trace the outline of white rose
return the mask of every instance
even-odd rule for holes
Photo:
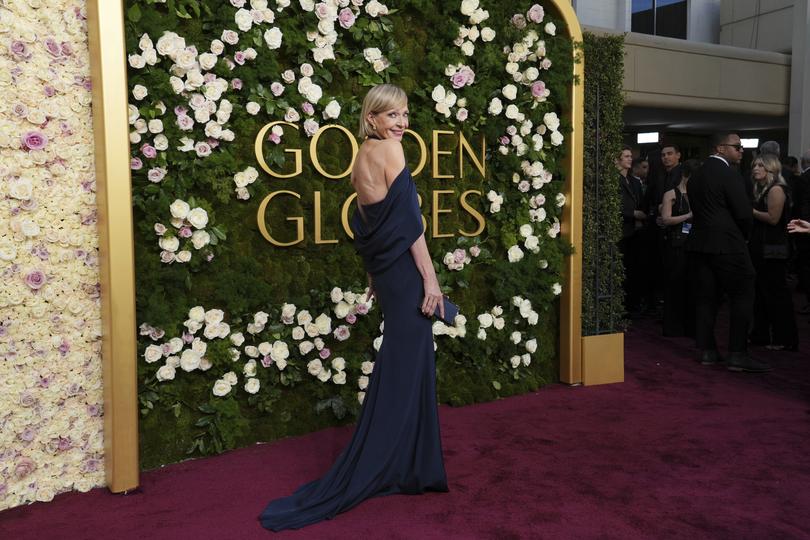
[[[527,321],[529,325],[535,325],[538,323],[539,317],[538,313],[534,311],[532,311],[527,318]]]
[[[479,0],[463,0],[461,3],[460,10],[463,15],[467,16],[471,16],[479,6]]]
[[[321,382],[325,382],[329,380],[331,377],[331,370],[322,369],[318,374],[317,377]]]
[[[550,22],[545,25],[544,29],[547,34],[551,35],[555,35],[556,33],[556,26],[551,22]]]
[[[177,198],[170,206],[170,211],[173,217],[179,219],[185,219],[190,211],[190,207],[188,203]]]
[[[492,28],[488,27],[484,27],[481,31],[481,37],[482,41],[486,42],[490,42],[495,38],[496,34]]]
[[[283,34],[279,28],[275,27],[268,30],[264,32],[264,38],[268,46],[271,50],[280,48],[282,41]]]
[[[331,319],[325,314],[321,314],[316,318],[314,322],[318,330],[321,335],[326,335],[331,333]]]
[[[339,117],[341,110],[340,106],[336,100],[331,100],[326,106],[323,113],[323,117],[326,119],[336,119]]]
[[[515,355],[510,358],[510,363],[512,368],[516,368],[520,366],[521,362],[521,360],[520,356]]]
[[[253,22],[253,18],[249,10],[243,9],[239,9],[234,16],[236,24],[241,31],[246,32],[252,27]]]
[[[212,391],[215,396],[222,397],[228,394],[231,390],[231,386],[226,380],[219,379],[214,383]]]
[[[224,375],[223,375],[222,379],[229,383],[227,384],[233,385],[237,384],[238,380],[237,376],[232,370]]]
[[[295,81],[295,73],[291,70],[289,69],[282,72],[281,76],[285,83],[289,84]]]
[[[251,101],[247,103],[245,108],[247,113],[251,115],[256,115],[261,109],[260,105],[257,102]]]
[[[239,332],[231,335],[230,338],[231,343],[236,346],[241,346],[244,342],[244,338],[243,333]]]
[[[533,234],[533,229],[531,225],[529,224],[525,224],[520,226],[519,233],[520,235],[525,238]]]
[[[519,246],[515,245],[510,247],[507,253],[509,262],[513,262],[512,263],[520,261],[524,257],[524,253]]]
[[[367,62],[372,63],[376,60],[382,59],[382,54],[379,48],[367,48],[363,50],[363,55]]]
[[[257,363],[255,359],[250,359],[243,367],[243,374],[247,377],[255,377],[257,370]]]
[[[33,185],[30,179],[25,178],[11,183],[9,190],[9,195],[13,198],[24,201],[32,199],[33,194]]]
[[[475,48],[473,43],[470,41],[464,41],[461,46],[460,48],[463,54],[467,56],[472,56],[474,53]]]
[[[138,84],[133,87],[132,93],[134,98],[139,101],[146,97],[148,93],[147,88],[142,85]]]
[[[487,338],[486,332],[483,328],[479,328],[478,332],[477,333],[477,339],[482,340],[486,340]]]
[[[259,352],[257,347],[248,345],[250,346],[245,346],[244,352],[250,357],[255,358],[259,356]]]
[[[314,345],[312,342],[308,341],[302,341],[299,345],[299,353],[303,356],[307,354],[313,350],[314,349]]]
[[[505,327],[505,322],[504,318],[500,317],[494,319],[493,324],[494,328],[497,330],[501,330]]]
[[[561,294],[562,290],[562,286],[558,283],[554,283],[552,286],[552,292],[556,295],[557,295]]]
[[[154,139],[154,146],[157,150],[162,151],[168,149],[168,138],[163,134],[158,134]]]
[[[544,115],[543,120],[544,124],[552,131],[557,130],[560,124],[559,118],[555,112],[549,112]]]
[[[537,341],[536,339],[533,339],[526,341],[525,346],[526,350],[530,353],[532,353],[536,352],[537,348]]]
[[[175,237],[162,237],[159,241],[159,247],[164,250],[170,252],[174,253],[179,247],[179,240]]]
[[[368,361],[364,361],[361,366],[361,370],[363,374],[368,375],[372,373],[374,368],[374,362]]]
[[[305,333],[302,327],[298,326],[296,326],[292,331],[292,338],[297,341],[301,340],[305,337]]]
[[[517,88],[514,84],[509,84],[504,86],[502,90],[502,94],[509,100],[514,100],[517,95]]]
[[[190,372],[198,368],[200,365],[201,358],[199,354],[190,349],[185,349],[181,355],[180,360],[180,368],[187,372]]]
[[[170,365],[163,365],[157,370],[156,375],[157,380],[163,382],[161,381],[174,380],[176,373],[176,368]]]
[[[502,112],[503,108],[501,100],[496,97],[491,100],[488,109],[489,113],[494,116],[498,115]]]
[[[521,333],[518,331],[514,331],[510,336],[510,341],[512,341],[512,343],[516,344],[520,343],[520,342],[522,338]]]
[[[194,248],[199,250],[210,243],[210,236],[208,232],[203,230],[197,230],[193,232],[191,239]]]
[[[527,237],[524,245],[530,252],[537,253],[539,250],[539,237],[532,235]]]
[[[180,250],[176,255],[176,260],[181,263],[186,263],[190,261],[192,256],[191,252],[186,250]]]
[[[162,347],[153,344],[146,347],[144,354],[144,358],[147,363],[152,363],[157,361],[161,359],[163,355],[162,351]]]
[[[378,336],[380,337],[375,338],[373,342],[373,346],[375,350],[375,351],[379,351],[381,347],[383,340],[383,336]]]
[[[478,320],[480,324],[480,328],[486,328],[490,327],[493,323],[493,317],[488,313],[484,313],[477,316]]]
[[[340,319],[344,319],[349,313],[351,308],[349,304],[341,300],[334,308],[334,312],[336,317]]]
[[[198,207],[189,211],[186,218],[196,229],[201,229],[205,227],[208,223],[208,217],[207,212],[203,209]]]
[[[514,119],[518,118],[520,112],[517,106],[513,104],[510,104],[506,107],[505,116],[510,119]]]
[[[245,391],[250,394],[255,394],[259,391],[260,387],[260,381],[256,378],[249,378],[244,386]]]
[[[561,145],[564,139],[563,135],[558,131],[553,131],[550,136],[550,140],[552,145],[557,146]]]
[[[215,55],[221,55],[224,51],[224,44],[220,39],[215,39],[211,42],[210,51]]]
[[[369,383],[369,377],[365,376],[362,376],[358,378],[358,386],[361,390],[365,390],[367,387]]]

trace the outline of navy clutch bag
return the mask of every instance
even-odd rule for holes
[[[434,312],[434,316],[446,324],[450,326],[455,326],[455,319],[459,312],[459,307],[448,299],[446,296],[443,296],[444,314],[444,318],[441,317],[439,307],[437,306]]]

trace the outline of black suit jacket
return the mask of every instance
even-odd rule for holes
[[[634,210],[642,210],[642,187],[638,178],[628,174],[626,181],[621,175],[618,175],[620,186],[620,191],[622,207],[622,217],[623,221],[622,230],[622,238],[626,238],[631,236],[636,232]]]
[[[793,202],[792,217],[806,220],[810,220],[810,168],[800,176],[795,178],[795,182],[791,185],[793,198]]]
[[[692,176],[687,185],[687,191],[693,216],[693,223],[687,244],[687,250],[706,253],[741,253],[749,251],[746,243],[753,221],[752,207],[746,193],[743,179],[736,170],[732,168],[722,160],[711,156]]]

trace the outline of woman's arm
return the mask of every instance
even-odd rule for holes
[[[684,215],[678,216],[672,216],[672,209],[675,199],[675,194],[674,189],[666,192],[663,198],[661,212],[661,223],[666,226],[675,225],[686,221],[692,217],[692,213],[690,212]]]
[[[425,316],[431,317],[438,306],[441,317],[444,317],[444,304],[442,299],[442,295],[430,255],[428,251],[424,234],[422,234],[412,245],[410,249],[418,270],[422,276],[424,285],[425,295],[421,307],[421,311]]]
[[[783,211],[786,198],[784,191],[781,186],[774,186],[768,193],[768,207],[767,212],[764,212],[754,209],[753,214],[754,218],[770,225],[774,225],[778,224],[781,218]],[[779,187],[778,191],[774,188]]]

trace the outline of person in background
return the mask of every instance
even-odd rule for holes
[[[797,219],[793,219],[788,224],[787,229],[789,233],[810,234],[810,222],[803,220]]]
[[[630,313],[635,313],[639,308],[640,293],[639,240],[638,232],[642,227],[647,216],[642,210],[643,201],[641,183],[629,173],[632,163],[632,156],[631,149],[625,145],[616,161],[622,210],[622,238],[619,243],[619,248],[622,255],[625,268],[624,288],[625,292],[625,309]]]
[[[663,194],[672,189],[681,182],[681,173],[680,169],[681,151],[678,145],[670,143],[665,143],[662,148],[661,154],[661,158],[665,171],[665,175],[660,198],[663,199]],[[662,200],[659,200],[659,205]]]
[[[683,336],[694,336],[694,303],[689,292],[687,280],[685,245],[691,229],[692,214],[687,193],[687,185],[690,178],[700,165],[697,160],[689,159],[680,166],[681,180],[679,184],[664,194],[661,209],[661,221],[666,227],[666,246],[664,254],[664,267],[667,277],[664,298],[663,335],[672,337]]]
[[[656,240],[657,236],[657,227],[653,222],[650,226],[649,218],[638,231],[639,267],[639,280],[640,302],[648,311],[656,306],[656,280],[654,259],[656,258],[657,248]],[[650,188],[650,164],[646,157],[633,158],[631,173],[632,177],[638,180],[642,189],[642,210],[648,214],[647,194]]]
[[[787,350],[796,351],[798,347],[798,334],[790,291],[787,285],[787,263],[789,255],[787,228],[790,205],[789,189],[781,175],[781,162],[772,154],[763,154],[755,159],[752,165],[752,176],[755,182],[754,189],[755,205],[753,211],[754,222],[749,242],[751,257],[756,274],[755,289],[754,319],[750,339],[752,344],[763,345],[772,350]]]
[[[740,162],[743,152],[740,136],[732,133],[718,133],[711,138],[712,154],[692,176],[688,184],[687,191],[693,218],[693,223],[686,245],[696,304],[696,340],[700,353],[699,361],[704,365],[712,365],[724,362],[718,353],[714,331],[720,296],[724,292],[728,295],[730,324],[728,354],[725,364],[730,371],[765,372],[771,367],[754,359],[747,352],[748,332],[752,316],[754,297],[754,270],[746,242],[753,219],[751,207],[739,174],[732,166]]]
[[[793,200],[792,219],[798,222],[805,222],[810,221],[810,148],[802,154],[800,162],[800,176],[794,180],[792,195]],[[799,235],[794,238],[796,271],[798,278],[798,287],[805,294],[806,304],[798,311],[803,314],[810,314],[810,237]]]

